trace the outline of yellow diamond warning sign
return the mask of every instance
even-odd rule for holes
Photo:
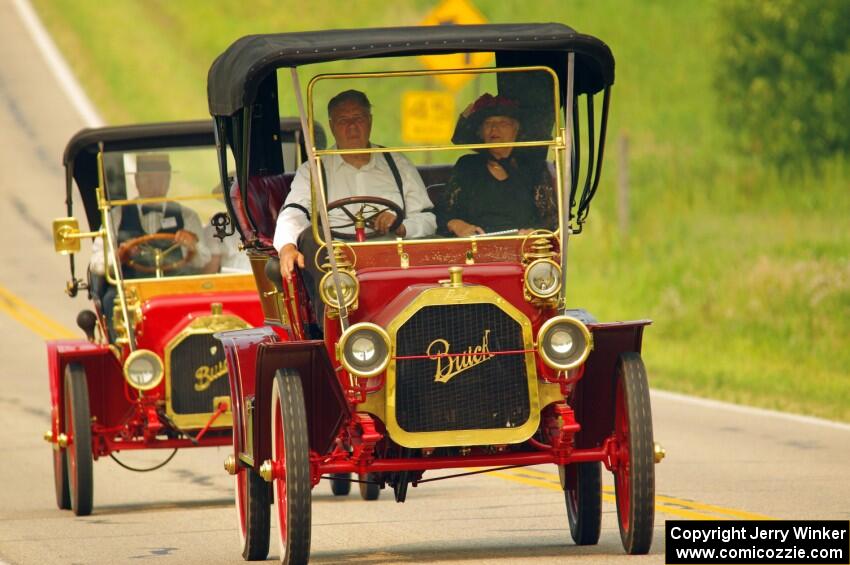
[[[424,26],[443,25],[471,25],[488,23],[483,15],[467,0],[444,0],[430,12],[420,24]],[[482,67],[490,65],[492,60],[492,53],[460,53],[445,55],[427,55],[419,57],[425,67],[434,70],[459,69],[466,69]],[[460,89],[473,76],[466,74],[456,74],[452,75],[440,75],[436,77],[445,87],[453,91]]]
[[[447,143],[452,136],[456,118],[454,97],[451,93],[436,91],[407,91],[402,94],[402,139],[404,143],[414,144],[419,143]]]

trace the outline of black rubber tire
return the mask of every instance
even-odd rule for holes
[[[77,363],[69,363],[65,370],[64,382],[65,432],[69,439],[69,444],[66,450],[66,464],[71,508],[77,516],[85,516],[91,514],[93,503],[93,466],[91,422],[86,374],[83,366]]]
[[[616,371],[615,394],[615,433],[622,455],[618,468],[614,473],[619,527],[624,550],[629,554],[647,554],[653,542],[655,506],[654,444],[648,379],[644,364],[638,353],[625,353],[620,356]]]
[[[576,545],[596,545],[600,539],[602,512],[602,467],[600,462],[589,462],[587,463],[577,463],[565,466],[559,466],[559,472],[564,493],[571,536]]]
[[[64,510],[71,509],[70,490],[67,467],[67,457],[66,450],[54,443],[52,452],[56,501],[58,508]]]
[[[373,482],[359,482],[359,489],[362,500],[369,501],[373,501],[378,499],[380,495],[380,485]],[[360,481],[375,481],[374,477],[372,473],[368,473],[366,474],[359,474],[358,477]]]
[[[303,390],[301,380],[296,372],[288,370],[278,370],[274,381],[272,393],[272,460],[285,459],[285,479],[273,479],[274,491],[274,503],[277,514],[281,564],[289,565],[308,564],[310,554],[311,532],[311,477],[307,423]]]
[[[331,489],[334,496],[348,496],[351,490],[351,483],[352,473],[332,473],[330,479]]]
[[[239,471],[235,477],[236,499],[235,500],[243,560],[256,561],[266,560],[269,552],[270,537],[271,485],[264,480],[253,468],[246,468]]]

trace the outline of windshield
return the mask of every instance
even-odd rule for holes
[[[559,122],[557,78],[549,68],[530,67],[519,69],[481,69],[459,72],[405,71],[351,74],[317,74],[308,86],[308,113],[312,124],[321,124],[329,133],[329,149],[318,151],[319,193],[327,207],[332,238],[364,243],[397,239],[418,240],[478,237],[520,237],[536,229],[559,230],[557,155]],[[286,202],[317,211],[309,193],[309,174],[305,166],[303,187],[296,181]],[[314,227],[315,238],[324,240],[320,226]],[[298,210],[283,209],[295,222]]]
[[[216,214],[226,212],[223,189],[217,174],[217,156],[214,147],[197,148],[170,148],[133,152],[108,152],[104,154],[105,182],[114,247],[107,254],[110,264],[119,264],[124,279],[155,278],[248,271],[250,267],[246,257],[238,249],[238,234],[218,239],[212,221]]]

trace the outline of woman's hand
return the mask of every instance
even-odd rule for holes
[[[484,234],[485,232],[481,227],[471,224],[459,219],[454,219],[447,222],[447,229],[458,237],[467,237],[478,234]]]

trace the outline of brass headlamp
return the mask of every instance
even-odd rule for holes
[[[593,347],[593,340],[592,335],[586,325],[576,318],[561,315],[551,318],[542,325],[538,333],[537,346],[539,354],[546,365],[555,370],[563,371],[575,368],[582,364],[588,357]]]

